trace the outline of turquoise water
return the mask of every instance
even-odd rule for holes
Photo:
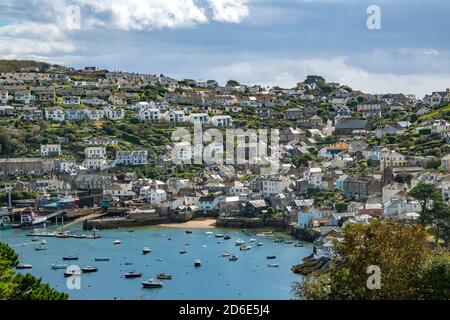
[[[262,299],[277,300],[293,298],[291,291],[292,282],[300,280],[300,276],[292,273],[290,267],[299,262],[301,258],[312,253],[312,246],[296,247],[292,244],[274,243],[271,239],[257,236],[251,231],[193,229],[191,234],[186,234],[184,229],[166,228],[141,228],[128,230],[100,230],[101,238],[93,240],[85,239],[68,239],[46,238],[48,251],[34,251],[40,242],[32,242],[23,229],[0,230],[0,241],[8,243],[20,256],[21,262],[34,265],[32,269],[17,271],[25,273],[29,272],[49,283],[57,290],[67,292],[70,299],[154,299],[158,300],[169,299],[249,299],[253,300]],[[80,267],[93,266],[100,268],[97,273],[81,274],[81,290],[69,290],[63,275],[65,270],[52,270],[50,265],[56,261],[62,262],[62,256],[76,255],[80,259],[72,263]],[[165,280],[163,289],[142,289],[141,281],[153,278],[160,272],[173,275],[173,280]],[[253,247],[248,251],[240,251],[234,242],[241,238]],[[121,276],[128,271],[142,272],[144,277],[136,279],[125,279]],[[231,236],[230,241],[205,235],[206,230]],[[238,261],[230,262],[227,258],[219,256],[226,251],[239,256]],[[109,262],[95,262],[94,257],[110,257]],[[265,244],[258,248],[255,243],[248,242],[252,237]],[[142,255],[142,250],[145,246],[151,248],[152,252],[147,255]],[[197,258],[203,262],[201,268],[194,268],[194,262]],[[279,263],[279,268],[267,267],[267,263]],[[277,260],[266,260],[267,255],[277,255]],[[113,245],[114,240],[122,240],[121,245]],[[184,248],[189,252],[183,255],[178,252]],[[76,232],[83,233],[78,229],[72,229]]]

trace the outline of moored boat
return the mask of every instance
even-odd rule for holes
[[[73,261],[78,260],[78,257],[74,256],[67,256],[63,257],[63,260],[66,261]]]
[[[172,279],[172,275],[164,274],[166,273],[159,273],[157,276],[158,279],[165,280],[170,280]]]
[[[135,278],[139,278],[143,276],[143,274],[139,272],[129,272],[124,274],[124,278],[128,279]]]
[[[48,247],[46,246],[40,245],[36,247],[35,250],[36,251],[43,251],[48,250]]]
[[[79,276],[81,274],[80,270],[72,270],[64,272],[64,277]]]
[[[223,234],[215,234],[215,237],[218,238],[223,238],[226,236]]]
[[[252,249],[252,247],[247,245],[248,246],[241,246],[240,249],[242,251],[247,251]]]
[[[120,245],[121,243],[121,241],[120,240],[116,240],[112,243],[115,245]]]
[[[238,259],[239,258],[235,255],[233,255],[229,257],[229,261],[237,261]]]
[[[228,240],[232,238],[231,237],[227,235],[225,237],[224,235],[224,240]]]
[[[23,211],[21,215],[21,219],[20,223],[22,228],[36,228],[45,226],[46,220],[47,222],[47,217],[40,216],[30,207]]]
[[[209,231],[204,233],[209,236],[209,235],[213,235],[215,233],[213,232]]]
[[[241,239],[239,239],[235,241],[236,246],[240,246],[245,244],[245,241]]]
[[[248,241],[250,242],[256,242],[256,239],[253,238]]]
[[[258,242],[257,245],[259,247],[264,245],[264,243],[260,242]]]
[[[20,263],[22,264],[18,264],[16,267],[16,269],[31,269],[32,267],[32,265],[30,264],[26,264]]]
[[[229,252],[225,252],[220,256],[225,257],[229,257],[230,255],[230,253]]]
[[[147,247],[145,247],[142,249],[142,253],[145,255],[151,253],[151,249]]]
[[[196,267],[200,267],[202,264],[201,260],[200,259],[196,259],[194,263],[195,268]]]
[[[11,219],[10,220],[9,216],[3,216],[0,221],[0,230],[8,229],[12,228]]]
[[[98,268],[90,266],[85,266],[87,267],[84,267],[81,269],[83,273],[93,273],[98,271]]]
[[[179,253],[182,254],[186,254],[187,252],[187,251],[183,249],[184,250],[180,250]]]
[[[185,233],[188,234],[192,234],[192,231],[188,230],[186,230]]]
[[[55,263],[51,264],[51,269],[55,270],[62,269],[67,269],[68,265],[69,266],[68,264],[60,263]]]
[[[141,283],[144,289],[145,288],[151,288],[149,289],[156,288],[161,288],[163,287],[163,283],[159,281],[152,279],[145,281]]]
[[[269,264],[266,266],[271,267],[279,267],[279,264],[277,263],[272,263],[274,264]]]
[[[265,258],[270,259],[276,259],[276,256],[268,256]]]
[[[110,257],[98,257],[94,258],[94,261],[99,262],[103,262],[111,260],[108,258]]]

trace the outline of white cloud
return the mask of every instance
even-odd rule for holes
[[[77,48],[74,44],[67,40],[65,35],[57,25],[48,23],[40,23],[24,22],[0,27],[0,54],[7,56],[48,55],[59,53],[68,53],[72,52]]]
[[[111,27],[126,30],[148,30],[162,28],[169,28],[190,27],[197,24],[207,23],[208,19],[204,13],[204,9],[197,6],[193,0],[98,0],[80,0],[78,3],[84,8],[90,9],[96,14],[109,14],[111,18],[106,21],[102,21],[103,17],[96,17],[106,27]]]
[[[245,18],[249,16],[249,11],[246,0],[207,0],[213,12],[213,19],[217,21],[231,23],[239,23]]]
[[[349,85],[356,90],[372,93],[378,93],[399,92],[416,94],[419,98],[430,92],[447,88],[450,82],[450,74],[433,74],[429,73],[419,74],[404,74],[400,75],[391,73],[370,73],[361,68],[350,65],[347,57],[335,57],[334,58],[288,59],[279,60],[275,59],[262,59],[242,62],[220,67],[212,68],[205,72],[211,77],[225,81],[229,79],[235,79],[247,83],[255,83],[267,86],[278,85],[284,87],[291,87],[295,86],[297,82],[303,80],[307,75],[312,74],[322,75],[329,81],[335,81],[340,83]]]

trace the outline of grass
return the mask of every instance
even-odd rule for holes
[[[434,110],[427,114],[423,115],[418,118],[418,122],[419,122],[436,118],[441,118],[446,114],[450,112],[450,104],[448,104],[448,105],[438,109]]]

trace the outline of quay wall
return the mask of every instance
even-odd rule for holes
[[[253,228],[274,227],[283,229],[287,228],[283,220],[273,219],[269,219],[265,220],[260,218],[249,218],[231,217],[229,218],[219,218],[216,222],[216,226],[219,227],[242,228]]]

